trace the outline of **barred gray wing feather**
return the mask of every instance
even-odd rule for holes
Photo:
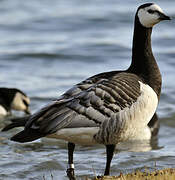
[[[78,84],[64,94],[56,101],[42,109],[31,117],[27,123],[25,129],[30,128],[35,129],[44,134],[51,134],[63,128],[76,127],[100,127],[105,125],[105,120],[108,125],[110,120],[112,124],[114,118],[116,124],[117,113],[126,107],[130,107],[133,102],[135,102],[140,94],[140,86],[138,81],[142,81],[138,77],[131,73],[128,79],[128,73],[112,73],[110,72],[107,77],[107,74],[99,76],[95,76],[86,80]],[[121,122],[117,122],[119,123],[112,126],[116,126],[116,129],[120,130]]]

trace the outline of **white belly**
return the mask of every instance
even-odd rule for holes
[[[58,131],[57,132],[57,133],[47,136],[49,138],[63,139],[63,140],[77,144],[84,145],[90,145],[97,144],[97,143],[94,139],[94,135],[98,132],[99,128],[97,127],[86,127],[84,128],[65,128]]]
[[[0,116],[6,116],[8,114],[6,110],[3,106],[0,105]]]
[[[123,131],[124,139],[122,140],[127,140],[125,139],[132,140],[149,140],[151,137],[151,132],[149,127],[148,126],[149,121],[150,121],[154,114],[156,110],[158,104],[158,100],[157,95],[150,86],[144,84],[140,82],[141,88],[140,86],[141,94],[136,101],[130,108],[123,110],[126,112],[121,113],[121,118],[123,119],[127,119],[126,122],[126,126],[124,132]]]

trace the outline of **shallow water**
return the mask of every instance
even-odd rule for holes
[[[0,5],[0,79],[1,86],[8,87],[16,87],[27,93],[31,98],[31,108],[33,112],[56,98],[73,85],[83,80],[88,77],[100,72],[109,71],[117,69],[126,69],[130,63],[134,15],[139,3],[135,0],[132,1],[96,0],[83,1],[79,0],[66,1],[62,0],[45,1],[37,0],[24,1],[16,0],[1,0]],[[158,110],[161,123],[161,127],[159,135],[158,142],[154,142],[152,147],[144,143],[139,143],[132,146],[126,144],[118,148],[112,162],[111,171],[112,175],[116,175],[120,173],[130,172],[134,169],[143,169],[147,167],[154,170],[155,163],[157,168],[171,167],[175,167],[175,148],[174,144],[175,130],[175,85],[174,80],[175,58],[175,20],[169,22],[163,22],[156,26],[153,31],[152,42],[153,51],[159,65],[163,78],[162,94]],[[12,135],[19,131],[19,129],[4,133],[0,133],[0,180],[29,179],[33,180],[40,179],[67,179],[65,172],[67,164],[67,155],[66,144],[61,141],[51,140],[45,139],[25,144],[19,144],[8,140]],[[77,177],[82,180],[87,176],[92,176],[102,174],[105,166],[105,150],[103,146],[83,147],[77,146],[75,153],[75,164]],[[175,16],[174,8],[175,2],[168,0],[166,1],[160,0],[159,4],[165,12],[171,16]],[[24,114],[15,112],[15,116],[21,116]],[[5,124],[1,120],[1,127]]]

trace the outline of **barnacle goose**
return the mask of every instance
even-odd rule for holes
[[[18,89],[14,88],[8,88],[2,87],[4,88],[0,88],[0,114],[1,118],[3,116],[9,115],[11,112],[11,110],[23,111],[27,114],[30,114],[30,108],[29,110],[30,100],[25,93]]]
[[[120,142],[132,139],[150,139],[151,133],[148,124],[153,116],[156,117],[155,113],[159,100],[161,89],[161,75],[157,64],[152,52],[151,43],[151,35],[153,26],[163,20],[170,20],[170,18],[164,14],[162,10],[158,5],[151,3],[147,3],[140,6],[136,12],[133,42],[132,53],[132,61],[130,67],[124,71],[117,71],[107,72],[95,75],[74,86],[55,101],[33,114],[26,122],[24,130],[12,137],[11,140],[23,143],[35,140],[44,136],[61,139],[68,141],[68,165],[67,174],[70,179],[75,179],[73,159],[73,155],[75,144],[88,145],[99,143],[105,145],[107,157],[104,175],[109,175],[110,171],[110,166],[116,144]]]

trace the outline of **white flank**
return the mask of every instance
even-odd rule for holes
[[[156,24],[160,22],[160,21],[159,17],[160,18],[158,13],[154,12],[156,13],[151,14],[147,11],[150,10],[156,11],[154,10],[156,10],[162,13],[164,12],[162,10],[158,5],[154,4],[150,6],[139,10],[138,13],[138,17],[140,22],[143,26],[148,28],[152,27]]]
[[[0,105],[0,116],[6,116],[8,114],[6,110],[3,106]]]
[[[94,135],[98,132],[99,128],[97,127],[85,127],[83,128],[65,128],[58,131],[57,132],[57,133],[47,136],[49,138],[63,139],[63,140],[74,143],[82,145],[90,145],[97,144],[97,142],[93,139]]]
[[[129,140],[147,140],[151,138],[151,132],[148,126],[147,125],[151,119],[155,112],[158,104],[158,100],[157,95],[152,88],[148,85],[142,83],[142,82],[138,82],[140,83],[140,88],[141,94],[138,98],[136,102],[129,108],[125,108],[124,110],[120,112],[120,116],[121,120],[127,121],[126,122],[122,135],[122,141]]]

